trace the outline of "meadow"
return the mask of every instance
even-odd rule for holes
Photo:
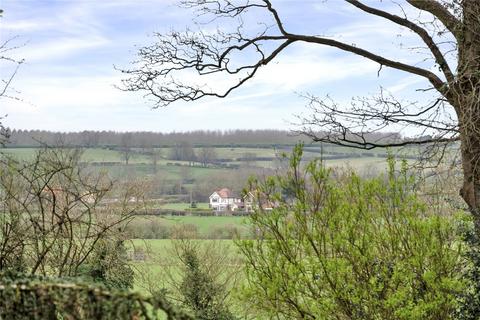
[[[164,288],[168,290],[173,290],[172,275],[176,280],[180,278],[182,265],[175,253],[174,240],[166,239],[132,239],[128,245],[128,252],[133,258],[131,262],[135,273],[134,290],[147,294],[154,290]],[[241,271],[241,265],[237,260],[236,246],[233,240],[191,240],[200,248],[200,251],[207,255],[212,254],[217,254],[222,252],[230,256],[229,262],[219,267],[224,268],[238,273],[239,278],[242,278]],[[142,254],[135,259],[134,252],[142,252]],[[203,258],[208,260],[208,257]]]
[[[133,223],[156,225],[170,229],[175,227],[178,229],[182,227],[187,227],[195,231],[196,237],[201,239],[218,238],[219,234],[215,235],[215,234],[222,230],[233,229],[239,232],[239,236],[246,237],[249,235],[249,230],[247,222],[249,217],[233,216],[229,215],[221,216],[196,216],[194,215],[178,216],[161,215],[163,216],[139,216],[135,217]]]
[[[106,170],[116,177],[120,177],[126,174],[137,176],[153,175],[159,172],[167,179],[178,179],[187,176],[192,179],[200,179],[213,175],[226,173],[235,169],[220,166],[217,164],[234,165],[238,167],[276,168],[282,153],[288,154],[293,146],[287,145],[272,147],[261,146],[257,148],[247,147],[215,147],[216,164],[203,167],[198,163],[168,159],[172,148],[154,148],[158,155],[156,170],[154,170],[151,157],[141,148],[133,148],[127,166],[120,151],[107,148],[84,148],[81,161],[92,164],[102,170]],[[365,151],[342,147],[334,146],[319,147],[318,145],[306,145],[304,152],[304,159],[309,160],[323,156],[325,160],[325,164],[330,167],[350,167],[357,170],[368,170],[372,168],[384,168],[385,152]],[[1,152],[23,160],[31,159],[37,148],[3,148]],[[398,150],[399,155],[414,155],[415,151],[408,149]],[[193,148],[197,154],[201,148]]]

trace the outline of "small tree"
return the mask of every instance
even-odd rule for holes
[[[207,167],[208,164],[213,162],[217,157],[217,155],[214,147],[204,147],[200,149],[198,155],[198,159],[204,167]]]
[[[163,271],[161,279],[157,277],[156,282],[148,284],[152,293],[167,290],[167,297],[172,301],[178,301],[180,305],[194,314],[196,319],[225,320],[235,319],[231,311],[232,300],[231,295],[232,289],[236,286],[239,272],[231,266],[240,265],[236,255],[232,254],[232,247],[223,243],[215,241],[204,243],[192,239],[190,231],[185,228],[173,233],[172,246],[167,257],[167,264],[178,266],[178,268],[167,268]],[[165,258],[163,254],[161,260],[165,264]],[[159,284],[163,279],[164,283]]]
[[[171,149],[170,152],[169,159],[173,160],[184,161],[188,161],[190,166],[191,165],[196,161],[196,157],[195,152],[191,143],[184,141],[179,144],[175,144]]]
[[[128,165],[132,154],[132,133],[128,132],[123,134],[122,133],[120,151],[123,159],[125,160],[125,164]]]
[[[161,149],[157,149],[153,147],[149,149],[148,153],[150,156],[152,163],[153,174],[157,174],[158,170],[158,161],[161,157],[162,153],[161,154]]]
[[[275,208],[271,211],[265,211],[260,207],[251,217],[251,222],[257,231],[258,239],[238,242],[239,247],[246,262],[246,283],[243,290],[243,298],[260,312],[270,315],[281,315],[286,318],[319,319],[451,319],[456,306],[456,295],[463,287],[460,272],[461,249],[451,218],[441,217],[432,213],[413,191],[413,182],[404,165],[398,174],[395,170],[394,160],[390,158],[388,176],[365,180],[352,173],[338,180],[333,180],[320,161],[312,161],[302,169],[301,163],[302,147],[296,147],[290,161],[290,168],[285,176],[274,176],[262,182],[253,180],[250,187],[259,201],[271,203]]]
[[[185,250],[182,259],[185,269],[185,275],[180,286],[180,291],[183,297],[183,304],[193,311],[197,319],[212,320],[226,320],[235,319],[231,312],[222,304],[221,297],[223,293],[222,287],[215,283],[208,273],[201,269],[201,265],[196,252],[190,248]]]

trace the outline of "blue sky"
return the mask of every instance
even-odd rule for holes
[[[408,74],[384,68],[378,77],[378,65],[347,53],[312,45],[298,44],[283,52],[275,62],[261,70],[255,79],[226,99],[206,99],[191,103],[175,103],[166,108],[151,110],[153,105],[140,94],[122,92],[114,88],[123,76],[112,66],[127,67],[135,57],[136,47],[153,42],[152,33],[192,27],[193,12],[176,6],[176,1],[164,0],[72,0],[53,1],[32,0],[1,0],[4,16],[0,20],[0,36],[2,41],[17,35],[16,44],[26,44],[12,54],[25,60],[15,80],[13,88],[19,92],[22,102],[6,99],[1,100],[0,114],[8,114],[5,125],[20,129],[40,129],[64,131],[95,130],[135,131],[142,130],[170,132],[203,129],[251,129],[262,128],[293,129],[294,115],[306,113],[305,101],[299,94],[307,92],[322,96],[328,94],[341,102],[348,102],[351,96],[366,95],[377,92],[380,85],[402,96],[414,95],[414,89],[420,86],[427,87],[426,83]],[[397,36],[401,30],[397,26],[364,14],[339,0],[324,1],[273,1],[283,17],[287,28],[294,32],[312,34],[340,35],[341,39],[406,62],[417,63],[419,58],[407,50],[400,50],[399,43],[408,44],[415,42],[411,35]],[[378,6],[388,6],[394,10],[399,9],[390,3],[369,1]],[[266,19],[263,15],[250,19]]]

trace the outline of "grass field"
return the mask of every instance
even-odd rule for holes
[[[207,237],[214,231],[218,229],[237,228],[237,229],[243,237],[249,233],[248,222],[248,217],[228,216],[137,216],[134,221],[155,221],[161,224],[169,227],[177,225],[177,226],[184,225],[194,225],[196,228],[200,237]]]
[[[136,149],[129,161],[129,165],[125,165],[124,160],[120,152],[102,148],[86,148],[82,156],[82,161],[96,163],[93,169],[107,171],[112,178],[139,177],[158,175],[161,179],[173,181],[188,180],[201,181],[207,177],[224,175],[228,177],[234,169],[230,168],[188,166],[188,162],[168,160],[167,158],[170,153],[170,148],[158,148],[157,150],[162,157],[158,159],[156,173],[153,167],[151,158],[147,155],[140,153],[141,149]],[[348,167],[361,172],[382,172],[386,166],[385,159],[377,156],[384,154],[386,150],[365,151],[342,147],[327,146],[323,148],[326,156],[328,152],[334,152],[354,155],[354,157],[345,159],[325,160],[327,167]],[[215,148],[217,157],[223,159],[237,159],[243,157],[247,154],[253,154],[257,157],[274,157],[276,153],[284,152],[289,153],[292,146],[283,146],[276,150],[271,147],[259,148]],[[24,159],[32,158],[36,148],[3,148],[2,152]],[[250,169],[254,172],[255,167],[262,168],[274,169],[280,164],[277,160],[271,161],[260,160],[248,162]],[[306,145],[304,152],[304,159],[309,160],[320,157],[322,148],[317,145]],[[247,163],[242,161],[227,162],[244,167]],[[413,152],[411,148],[405,150],[409,153]]]
[[[168,203],[163,205],[159,208],[163,209],[180,210],[190,211],[190,203]],[[197,209],[202,209],[206,210],[210,209],[208,203],[197,203]]]
[[[157,258],[161,260],[169,258],[169,253],[172,249],[172,243],[176,240],[164,239],[133,239],[131,242],[132,247],[129,249],[133,249],[133,247],[145,249],[153,257]],[[201,245],[215,242],[231,247],[232,250],[236,250],[234,244],[234,240],[191,240]],[[148,257],[145,262],[149,262]],[[155,259],[149,259],[152,261]]]
[[[275,150],[272,148],[214,148],[218,158],[234,159],[244,157],[248,154],[254,155],[257,157],[275,157]]]
[[[141,250],[146,253],[144,261],[134,260],[131,263],[135,272],[135,278],[134,289],[144,293],[148,293],[148,288],[155,287],[155,289],[159,289],[163,287],[169,289],[171,288],[169,277],[172,275],[175,277],[179,275],[181,264],[176,255],[174,249],[173,240],[151,240],[135,239],[130,242],[128,249],[130,252]],[[230,255],[233,260],[237,259],[236,247],[233,240],[192,240],[192,242],[199,246],[202,253],[206,255],[205,257],[212,256],[218,254],[225,254]],[[241,266],[238,261],[233,263],[231,259],[229,263],[223,267],[240,271]]]
[[[131,163],[128,165],[123,164],[117,165],[106,164],[101,166],[95,166],[95,170],[106,170],[113,177],[122,177],[129,176],[142,177],[148,175],[159,175],[162,179],[175,180],[186,178],[197,179],[201,179],[207,176],[215,174],[230,172],[233,169],[217,168],[189,167],[190,166],[177,166],[162,164],[157,164],[157,171],[155,174],[153,167],[150,163]]]

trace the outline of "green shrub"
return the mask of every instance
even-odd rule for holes
[[[103,287],[77,282],[72,279],[68,280],[26,276],[19,278],[11,279],[0,273],[0,319],[31,320],[58,319],[77,319],[81,320],[100,319],[108,320],[155,319],[189,320],[194,318],[175,307],[161,294],[151,297],[145,297],[137,293],[132,293],[122,290],[107,290]]]
[[[246,264],[246,281],[240,296],[257,312],[289,319],[451,319],[456,306],[456,295],[465,288],[460,273],[461,248],[452,218],[436,215],[415,195],[413,178],[409,176],[405,165],[396,173],[394,160],[390,158],[388,176],[365,180],[352,173],[335,180],[318,160],[301,167],[302,148],[297,145],[290,160],[290,168],[286,176],[274,176],[263,181],[253,180],[250,186],[259,203],[273,203],[274,209],[270,211],[260,209],[251,216],[251,223],[255,229],[257,239],[237,242]]]
[[[195,318],[201,320],[232,320],[236,319],[226,306],[223,301],[225,294],[223,286],[216,283],[212,277],[203,269],[198,257],[198,253],[193,248],[186,248],[183,253],[182,260],[185,269],[185,273],[180,285],[180,291],[184,305],[195,314]]]
[[[130,238],[139,239],[169,239],[172,233],[171,226],[166,225],[162,223],[155,217],[154,218],[145,220],[140,219],[136,219],[130,222],[126,230]]]
[[[461,292],[459,296],[459,307],[455,318],[459,320],[478,320],[480,313],[480,241],[479,237],[475,231],[473,220],[470,216],[461,223],[461,232],[464,242],[467,246],[465,254],[467,263],[463,273],[464,278],[468,280],[466,289]]]
[[[127,260],[127,251],[124,242],[119,240],[111,239],[107,241],[104,240],[97,242],[92,253],[89,257],[86,263],[80,266],[77,274],[83,277],[87,280],[96,283],[100,283],[110,289],[133,289],[134,273]]]
[[[233,239],[238,238],[241,233],[238,227],[234,225],[230,224],[226,224],[226,225],[214,227],[212,228],[207,237],[209,239]]]
[[[187,223],[181,223],[183,224],[179,224],[172,226],[172,230],[171,237],[173,239],[197,239],[198,237],[198,229],[196,225]]]

